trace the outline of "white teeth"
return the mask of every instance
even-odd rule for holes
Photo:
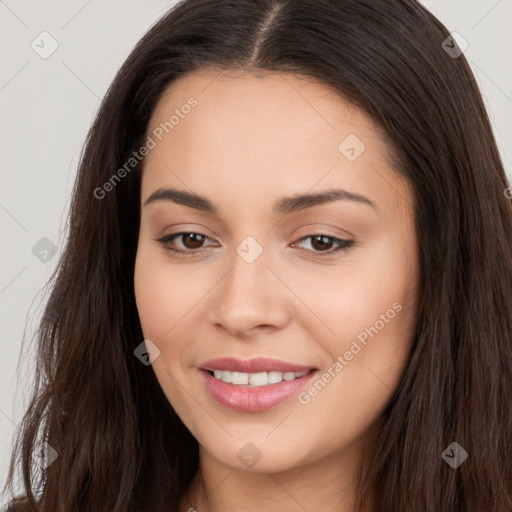
[[[264,372],[259,372],[261,373],[254,373],[248,374],[249,376],[249,384],[253,386],[263,386],[268,385],[269,381],[268,373]]]
[[[281,372],[271,371],[273,372],[268,372],[268,382],[269,384],[273,384],[281,382],[283,375]]]
[[[224,370],[214,370],[214,377],[227,383],[231,383],[235,385],[247,385],[251,387],[256,387],[265,386],[269,384],[275,384],[281,382],[282,380],[289,381],[304,376],[310,371],[308,370],[299,373],[291,372],[279,372],[275,371],[267,372],[250,373],[236,372],[232,372]]]
[[[232,383],[236,385],[245,385],[249,383],[249,374],[240,372],[232,372]]]

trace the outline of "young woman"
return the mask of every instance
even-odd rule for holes
[[[181,2],[152,27],[130,55],[110,87],[89,134],[74,189],[68,240],[39,330],[39,358],[33,398],[20,429],[7,484],[12,486],[16,469],[21,470],[25,491],[12,500],[10,510],[48,512],[115,511],[247,511],[504,512],[512,510],[512,237],[512,209],[507,181],[483,102],[469,66],[446,28],[416,1],[200,0]]]

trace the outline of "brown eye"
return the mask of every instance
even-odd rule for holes
[[[180,256],[192,256],[190,257],[198,256],[204,249],[203,244],[209,237],[200,233],[192,232],[181,232],[169,235],[168,235],[156,240],[163,246],[165,250]]]
[[[321,235],[316,235],[311,237],[312,243],[311,241],[311,245],[315,250],[322,251],[331,249],[333,245],[332,237],[329,237]]]
[[[201,248],[202,244],[204,243],[205,237],[201,234],[190,232],[192,233],[185,233],[181,235],[183,245],[188,249],[192,250]]]
[[[354,243],[354,240],[346,240],[324,234],[314,234],[303,237],[298,241],[302,245],[305,241],[309,241],[310,248],[302,249],[319,256],[328,256],[340,251],[348,251]]]

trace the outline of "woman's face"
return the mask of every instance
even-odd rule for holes
[[[308,79],[286,74],[270,74],[263,77],[199,71],[175,81],[160,100],[149,124],[141,194],[141,221],[135,271],[135,293],[143,332],[153,359],[152,367],[165,395],[210,459],[233,468],[273,472],[355,455],[397,388],[407,363],[416,326],[420,272],[414,227],[412,189],[391,169],[389,149],[371,119],[325,87]]]

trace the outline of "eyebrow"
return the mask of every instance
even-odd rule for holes
[[[331,189],[313,194],[299,194],[288,197],[284,197],[276,201],[273,207],[274,214],[288,214],[309,209],[315,206],[324,204],[340,200],[347,200],[368,205],[376,209],[378,208],[371,200],[359,194],[342,189]],[[215,215],[218,215],[218,210],[209,199],[196,194],[185,191],[172,188],[162,187],[152,193],[144,203],[144,206],[161,201],[169,201]]]

